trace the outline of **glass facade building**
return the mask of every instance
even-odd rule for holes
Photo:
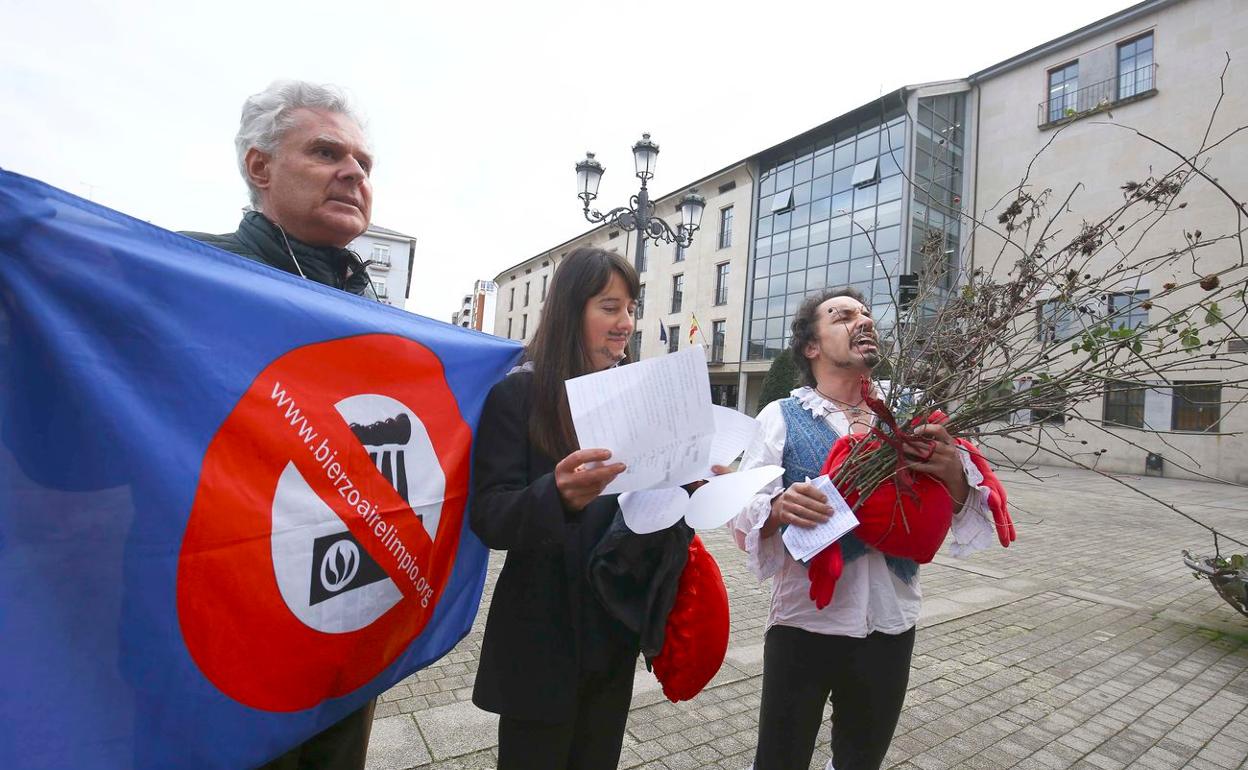
[[[961,236],[956,215],[962,196],[965,93],[913,99],[909,116],[902,95],[894,95],[841,118],[759,156],[748,311],[747,360],[769,361],[787,346],[793,316],[806,294],[830,286],[850,284],[866,294],[878,324],[886,328],[896,323],[898,275],[920,269],[931,245],[921,252],[922,245],[939,236],[946,256],[957,255]]]

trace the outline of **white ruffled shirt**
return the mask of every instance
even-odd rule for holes
[[[760,581],[773,580],[771,605],[767,627],[777,624],[796,627],[816,633],[862,638],[875,631],[893,634],[903,633],[916,623],[921,609],[921,592],[917,574],[910,585],[892,574],[881,551],[868,547],[864,555],[845,564],[830,605],[819,611],[809,596],[810,587],[806,566],[791,557],[778,532],[764,539],[760,531],[769,514],[773,498],[784,488],[779,478],[752,498],[751,502],[729,523],[738,544],[747,554],[747,567]],[[971,492],[962,510],[952,518],[950,553],[960,557],[996,543],[995,527],[987,504],[989,491],[983,484],[983,476],[971,461],[966,449],[959,451]],[[784,417],[778,401],[767,405],[757,416],[762,428],[742,458],[740,471],[766,465],[781,465],[786,437]],[[849,421],[839,409],[808,386],[791,391],[798,404],[843,436],[849,433]]]

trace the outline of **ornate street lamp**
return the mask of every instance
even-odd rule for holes
[[[688,248],[692,243],[693,235],[699,228],[706,201],[692,189],[681,199],[679,207],[682,222],[674,229],[663,219],[656,215],[648,194],[647,181],[653,178],[659,149],[647,132],[633,147],[636,175],[642,182],[638,193],[631,197],[629,206],[615,208],[605,213],[590,208],[590,203],[597,197],[599,185],[605,169],[594,157],[594,153],[587,153],[586,159],[576,164],[578,195],[582,200],[585,218],[592,223],[606,222],[623,230],[638,232],[635,253],[635,267],[641,272],[646,240],[651,239],[656,242],[675,243],[681,248]]]

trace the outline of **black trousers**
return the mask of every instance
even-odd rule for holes
[[[833,709],[831,740],[835,770],[878,770],[883,762],[904,703],[915,636],[914,627],[897,636],[876,632],[864,638],[824,635],[779,625],[769,628],[765,639],[763,684],[758,745],[753,770],[804,770],[809,767],[826,702],[830,699]]]
[[[572,721],[554,724],[506,716],[499,717],[499,770],[609,770],[618,766],[633,686],[634,668],[629,665],[604,674],[585,674],[580,677],[575,717]]]
[[[375,704],[375,699],[282,755],[262,765],[256,770],[363,770],[372,723]]]

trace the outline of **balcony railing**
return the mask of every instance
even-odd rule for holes
[[[1151,64],[1121,74],[1117,77],[1103,81],[1075,90],[1053,95],[1038,105],[1038,126],[1046,127],[1112,107],[1125,101],[1152,95],[1156,89],[1156,64]]]

